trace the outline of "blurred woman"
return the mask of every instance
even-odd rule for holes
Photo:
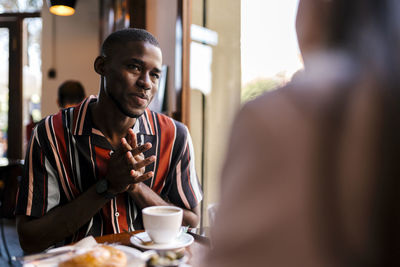
[[[400,0],[300,0],[296,23],[299,45],[304,59],[305,69],[293,82],[284,87],[260,97],[244,106],[235,120],[221,182],[221,202],[212,238],[213,248],[203,266],[308,266],[400,266],[400,257],[396,256],[400,248],[400,163],[400,73]]]

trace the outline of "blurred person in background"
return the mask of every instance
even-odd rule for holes
[[[60,109],[71,107],[79,104],[85,97],[85,91],[83,85],[79,81],[71,80],[67,80],[61,84],[58,88],[57,104]],[[26,144],[28,144],[32,134],[33,129],[38,122],[34,120],[32,114],[30,114],[30,118],[29,123],[25,126],[26,132]]]
[[[396,0],[300,0],[296,22],[299,45],[304,59],[305,69],[293,82],[278,90],[266,94],[245,105],[236,117],[221,181],[221,200],[212,234],[213,249],[203,264],[210,267],[219,266],[297,266],[317,267],[324,266],[400,266],[400,220],[400,166],[399,162],[400,143],[400,2]]]
[[[60,109],[66,108],[77,105],[78,104],[85,98],[85,92],[84,88],[80,82],[78,81],[71,80],[67,80],[60,85],[58,89],[58,94],[57,103]]]

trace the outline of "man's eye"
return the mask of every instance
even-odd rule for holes
[[[156,73],[152,73],[151,75],[153,75],[151,76],[157,79],[161,78],[160,77],[160,75]]]
[[[139,71],[140,70],[139,66],[132,64],[128,64],[127,67],[132,70]]]

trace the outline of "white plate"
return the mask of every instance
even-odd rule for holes
[[[145,266],[145,261],[143,260],[141,255],[144,253],[142,252],[137,249],[130,247],[122,245],[112,245],[112,244],[110,245],[122,251],[126,254],[127,259],[127,263],[126,267],[138,267]]]
[[[160,244],[154,243],[149,245],[145,245],[140,241],[142,240],[146,242],[147,241],[152,241],[146,232],[142,232],[137,234],[136,234],[130,238],[130,242],[134,245],[140,248],[148,250],[148,249],[159,250],[173,250],[182,248],[188,246],[193,243],[194,239],[190,234],[184,233],[180,234],[178,238],[172,242],[170,243],[164,244]],[[136,235],[138,238],[136,238],[135,239]]]
[[[145,267],[145,261],[142,256],[143,252],[142,252],[137,249],[127,246],[121,245],[107,244],[114,247],[124,252],[127,258],[127,263],[126,267]],[[78,254],[65,254],[55,257],[44,260],[33,262],[23,264],[23,267],[57,267],[59,263],[77,255]],[[59,247],[61,248],[52,249],[51,251],[58,251],[69,250],[72,246]],[[84,253],[92,249],[87,247],[86,250],[80,250],[80,253]]]

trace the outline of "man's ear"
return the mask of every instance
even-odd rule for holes
[[[62,107],[60,103],[60,100],[58,98],[57,101],[56,101],[59,108],[60,110]]]
[[[96,72],[97,73],[103,76],[105,72],[104,65],[105,67],[105,58],[102,56],[98,56],[95,60],[94,64],[94,68]]]

